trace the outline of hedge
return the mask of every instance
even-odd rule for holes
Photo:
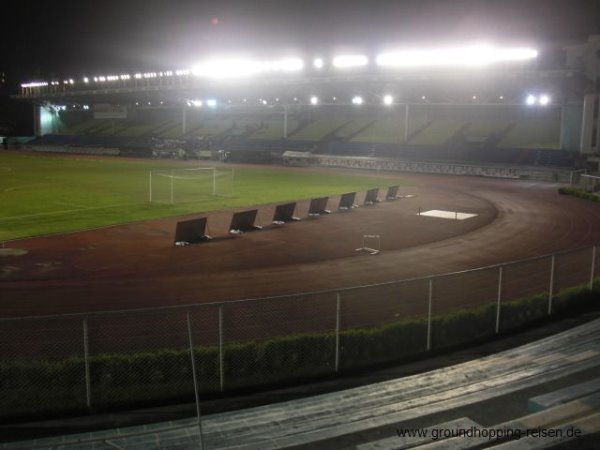
[[[189,348],[129,354],[102,354],[89,357],[93,411],[105,411],[118,408],[161,403],[194,400]],[[263,341],[225,343],[223,358],[225,390],[255,387],[295,381],[308,377],[315,377],[335,373],[335,333],[299,334],[273,338]],[[13,420],[35,416],[78,413],[86,411],[85,367],[82,356],[58,360],[5,360],[0,362],[0,418]],[[340,330],[339,370],[367,367],[375,364],[397,361],[425,353],[427,340],[427,318],[414,318],[397,321],[376,327]],[[495,335],[496,303],[491,302],[471,309],[462,309],[432,317],[431,338],[432,349],[440,349]],[[501,330],[505,331],[547,317],[548,299],[547,293],[501,303]],[[220,389],[219,370],[220,366],[218,346],[206,346],[193,349],[201,394],[218,393]],[[591,292],[586,284],[561,291],[553,298],[553,314],[591,304],[600,297],[600,277]]]
[[[569,195],[595,202],[600,202],[600,195],[589,192],[584,189],[567,187],[562,187],[558,189],[560,194],[565,195]]]

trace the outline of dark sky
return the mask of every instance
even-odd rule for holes
[[[8,72],[11,79],[29,79],[53,74],[57,76],[186,67],[206,54],[235,50],[274,55],[297,51],[312,55],[317,51],[325,53],[348,47],[374,52],[385,43],[409,43],[420,44],[487,39],[497,42],[538,44],[584,38],[589,34],[600,33],[600,0],[509,0],[499,1],[477,0],[280,0],[212,1],[142,0],[138,1],[90,0],[67,1],[37,0],[1,0],[0,5],[1,15],[0,69]],[[218,26],[211,23],[213,16],[219,19]]]

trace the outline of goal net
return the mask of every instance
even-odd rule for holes
[[[234,168],[200,167],[194,168],[183,168],[150,170],[149,175],[149,203],[166,203],[175,204],[195,202],[201,201],[211,197],[234,197]]]

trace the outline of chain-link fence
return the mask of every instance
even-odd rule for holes
[[[552,255],[444,275],[391,282],[381,284],[261,299],[142,310],[0,320],[0,416],[4,419],[77,411],[109,411],[116,407],[147,405],[168,402],[193,401],[205,394],[311,378],[385,362],[486,337],[518,327],[561,310],[578,299],[590,299],[589,291],[600,287],[594,280],[599,271],[600,254],[595,246]]]

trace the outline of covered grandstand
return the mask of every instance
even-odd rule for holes
[[[256,79],[227,81],[209,80],[195,70],[179,70],[24,83],[17,98],[34,103],[36,138],[32,146],[42,146],[47,152],[53,146],[75,150],[107,148],[129,156],[169,155],[188,158],[208,157],[245,162],[281,162],[284,151],[304,151],[313,154],[393,158],[410,161],[500,164],[571,168],[594,167],[597,150],[597,96],[588,94],[592,84],[584,68],[571,67],[568,56],[557,67],[538,69],[534,62],[518,61],[478,70],[438,68],[398,73],[370,65],[351,71],[305,69],[303,61],[290,59],[269,63],[257,86]]]

